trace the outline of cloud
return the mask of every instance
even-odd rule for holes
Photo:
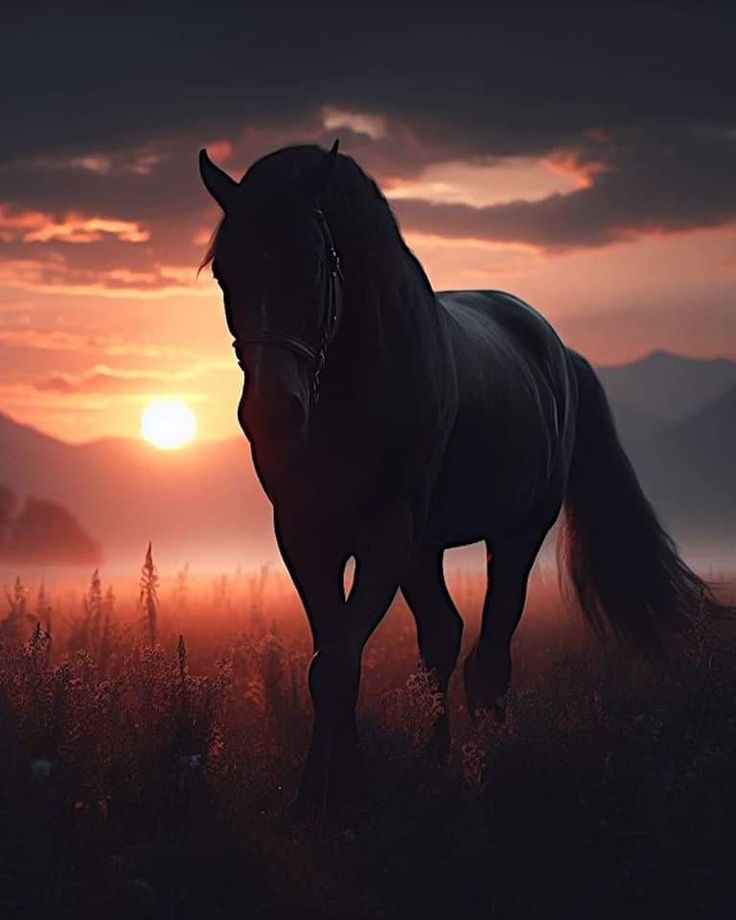
[[[173,360],[192,359],[195,355],[191,350],[166,344],[158,344],[142,341],[128,340],[116,335],[94,335],[59,329],[46,331],[29,328],[18,328],[14,329],[0,329],[0,346],[57,352],[85,353],[113,357],[132,357]]]
[[[386,118],[379,114],[370,114],[362,112],[352,112],[326,105],[323,110],[322,123],[324,128],[330,132],[344,127],[355,134],[363,135],[374,141],[383,139],[387,133]]]
[[[506,6],[456,3],[450,6],[415,8],[396,5],[385,11],[363,3],[298,8],[296,4],[211,6],[206,16],[196,3],[177,10],[177,29],[172,32],[170,11],[162,4],[149,3],[144,17],[110,17],[101,10],[80,16],[46,3],[23,28],[6,21],[9,37],[0,67],[4,85],[14,87],[4,101],[4,123],[15,126],[3,149],[8,158],[78,146],[86,153],[194,131],[204,140],[243,123],[289,122],[311,107],[327,105],[348,113],[378,113],[399,120],[410,119],[428,135],[440,130],[466,140],[485,138],[484,146],[499,154],[538,152],[583,129],[700,118],[707,122],[728,116],[730,99],[720,90],[727,82],[733,9],[711,4],[638,4],[546,6],[524,2]],[[80,118],[82,92],[85,112],[93,116]]]
[[[135,243],[147,242],[151,234],[138,223],[107,218],[87,217],[71,213],[60,221],[50,221],[23,236],[24,242],[47,242],[53,240],[71,243],[86,243],[97,242],[106,234],[110,234],[122,242]]]
[[[5,243],[18,239],[26,243],[57,241],[69,243],[90,243],[100,241],[104,235],[111,235],[122,242],[135,243],[145,242],[150,239],[150,232],[137,222],[106,217],[88,216],[70,211],[61,219],[54,218],[51,214],[35,210],[19,210],[0,204],[0,237]]]
[[[543,158],[521,157],[497,157],[469,162],[459,161],[442,162],[428,165],[415,177],[403,179],[388,179],[384,184],[384,192],[391,201],[419,199],[432,203],[463,204],[476,209],[510,201],[538,201],[557,193],[564,194],[590,184],[591,170],[586,171],[557,151]]]
[[[57,373],[35,384],[37,390],[69,394],[74,393],[114,394],[119,393],[130,394],[162,389],[167,390],[193,378],[195,374],[190,371],[173,373],[153,370],[136,370],[113,368],[106,365],[98,365],[81,375]]]
[[[109,174],[112,168],[112,160],[108,157],[92,154],[87,154],[80,156],[71,158],[68,162],[72,168],[78,168],[102,175]]]
[[[173,297],[201,297],[204,289],[195,287],[197,270],[192,266],[161,265],[154,263],[149,270],[138,271],[122,266],[108,269],[91,267],[80,268],[70,265],[66,259],[52,253],[47,258],[35,259],[11,259],[0,263],[0,288],[66,296],[95,296],[109,298],[141,300],[154,300]]]
[[[618,140],[605,151],[570,150],[563,159],[557,153],[557,163],[583,177],[577,190],[564,194],[558,192],[538,201],[515,201],[479,207],[456,203],[437,203],[416,198],[396,201],[395,208],[404,228],[449,237],[525,243],[553,252],[573,248],[595,248],[643,236],[675,233],[736,222],[736,197],[732,193],[732,162],[734,143],[729,139],[704,138],[694,132],[672,132],[658,142],[635,133]]]
[[[132,148],[110,149],[103,151],[81,153],[73,155],[44,155],[33,158],[30,162],[34,169],[49,173],[70,172],[82,172],[104,177],[125,175],[150,176],[157,167],[166,160],[166,153],[149,144]]]
[[[331,143],[335,133],[324,128],[325,111],[356,128],[352,116],[370,118],[344,140],[343,148],[376,177],[393,204],[405,230],[425,234],[524,243],[549,251],[603,246],[650,233],[669,233],[731,222],[736,208],[730,164],[736,143],[733,132],[700,125],[612,128],[582,127],[563,144],[540,146],[535,155],[496,153],[497,137],[468,139],[445,132],[426,141],[426,126],[376,111],[331,107],[313,109],[290,122],[249,123],[212,146],[238,179],[253,160],[276,147],[295,142]],[[38,174],[27,164],[0,171],[0,198],[15,191],[16,203],[3,209],[0,231],[44,245],[95,238],[95,249],[84,247],[67,262],[69,268],[100,273],[74,289],[80,294],[127,288],[151,291],[175,280],[186,286],[186,265],[196,266],[219,215],[196,176],[195,152],[201,141],[180,136],[168,141],[150,141],[146,149],[155,150],[167,163],[152,184],[129,172],[103,175],[79,170],[71,181],[60,184],[48,174]],[[69,214],[76,200],[78,213],[98,208],[117,216],[95,222],[51,221],[47,207]],[[163,275],[156,265],[177,264],[183,267],[177,278]],[[140,285],[125,282],[122,269],[140,273]],[[146,236],[147,246],[130,247],[124,242]]]
[[[383,184],[406,231],[445,238],[517,243],[547,251],[601,247],[637,236],[717,225],[733,220],[734,119],[723,88],[730,54],[727,32],[706,8],[627,5],[601,8],[463,7],[391,10],[390,18],[348,4],[338,9],[222,8],[204,20],[197,10],[180,9],[174,36],[167,11],[153,3],[144,21],[68,16],[50,5],[32,31],[7,24],[13,38],[0,64],[0,77],[15,90],[4,97],[4,123],[16,126],[0,154],[0,240],[5,242],[3,280],[16,291],[150,298],[191,294],[188,266],[196,266],[219,215],[197,177],[196,152],[203,145],[239,179],[253,160],[278,146],[298,142],[329,144],[339,133],[343,148]],[[19,83],[30,58],[39,66]],[[90,117],[78,118],[82,94]],[[55,93],[45,91],[53,74]]]

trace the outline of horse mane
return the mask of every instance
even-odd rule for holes
[[[403,239],[398,223],[390,205],[376,183],[351,156],[338,153],[326,187],[321,188],[319,180],[331,154],[316,145],[297,145],[278,149],[254,162],[240,181],[245,193],[243,203],[244,210],[249,205],[268,209],[271,214],[282,212],[286,218],[305,206],[321,206],[327,219],[346,271],[350,277],[360,273],[362,283],[373,287],[379,276],[397,262],[396,256],[400,253],[404,265],[408,264],[426,294],[432,295],[431,285],[421,265]],[[200,267],[200,271],[215,260],[225,221],[224,217],[215,229]]]

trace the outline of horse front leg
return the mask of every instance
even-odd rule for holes
[[[299,803],[304,811],[320,811],[342,802],[361,798],[366,791],[355,714],[359,688],[362,656],[365,644],[387,610],[398,588],[398,571],[387,572],[380,569],[371,575],[364,572],[346,605],[344,615],[332,640],[318,647],[310,667],[309,685],[314,707],[314,720],[312,740],[300,788]]]
[[[396,514],[381,519],[381,526],[371,528],[370,539],[361,541],[355,580],[347,602],[342,598],[343,555],[339,571],[341,602],[335,615],[326,618],[312,609],[318,601],[318,592],[328,604],[331,592],[325,592],[325,582],[313,573],[302,577],[294,570],[293,575],[307,607],[315,638],[315,654],[309,669],[309,685],[314,711],[312,736],[297,800],[298,811],[304,815],[319,813],[342,801],[360,796],[364,791],[358,734],[355,719],[363,649],[367,641],[387,610],[398,588],[400,574],[406,554],[409,528],[406,524],[406,515]],[[310,544],[317,544],[312,535]]]
[[[284,562],[303,604],[310,627],[315,655],[324,647],[329,647],[344,616],[346,606],[343,585],[344,570],[348,553],[340,540],[335,539],[333,528],[324,525],[320,527],[319,537],[315,538],[311,527],[308,533],[300,521],[295,521],[283,515],[276,515],[274,521],[276,538]],[[304,791],[307,786],[312,790],[310,796],[316,803],[321,796],[325,802],[331,770],[331,762],[335,751],[334,734],[328,721],[315,708],[311,741],[303,773],[302,790],[297,798],[297,810],[306,811]],[[357,744],[357,733],[353,727],[346,723],[340,726],[345,737],[351,736]]]
[[[450,733],[446,691],[459,654],[463,629],[463,621],[447,589],[443,569],[443,550],[438,546],[424,546],[414,554],[406,572],[402,577],[401,588],[416,623],[419,648],[421,659],[436,681],[441,701],[441,710],[436,716],[430,748],[431,753],[443,760],[450,751]]]

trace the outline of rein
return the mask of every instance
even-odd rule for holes
[[[318,207],[315,211],[327,246],[328,260],[328,273],[327,296],[322,306],[322,331],[317,345],[311,344],[296,336],[267,329],[263,329],[252,336],[234,340],[233,345],[238,362],[242,366],[242,347],[246,345],[261,345],[282,347],[311,362],[314,366],[311,389],[312,402],[316,404],[319,400],[321,378],[329,348],[336,335],[341,319],[343,298],[342,294],[343,274],[340,261],[326,217],[322,209]]]

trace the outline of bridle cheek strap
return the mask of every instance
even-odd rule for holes
[[[343,275],[340,262],[326,218],[320,207],[316,211],[327,246],[329,263],[328,272],[327,297],[323,307],[321,324],[322,330],[319,342],[316,347],[295,336],[286,333],[263,329],[249,337],[237,339],[232,343],[239,363],[243,367],[242,347],[246,345],[267,345],[283,347],[314,364],[311,393],[313,403],[319,402],[321,377],[329,347],[337,334],[342,314],[343,291],[342,293]]]

